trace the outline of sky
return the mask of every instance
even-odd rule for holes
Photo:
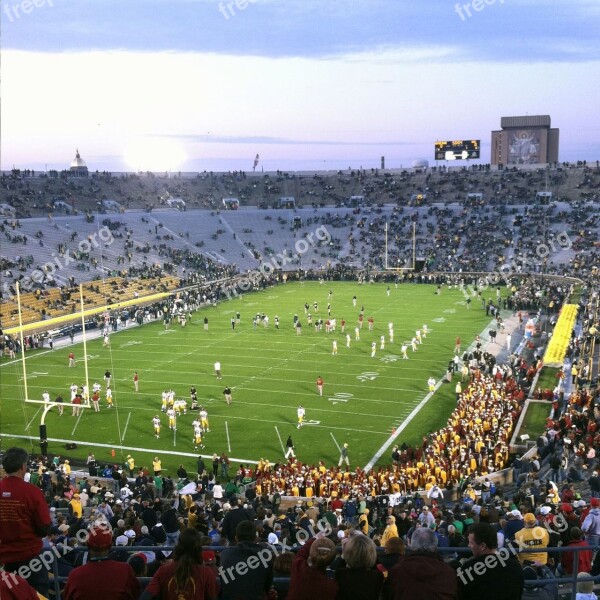
[[[489,163],[491,130],[499,129],[501,116],[548,114],[560,132],[560,161],[600,160],[600,4],[599,0],[305,0],[0,0],[0,169],[67,169],[78,148],[91,171],[251,171],[256,154],[260,155],[257,171],[328,170],[379,167],[383,155],[386,168],[409,167],[416,158],[434,163],[435,140],[481,139],[481,163]]]

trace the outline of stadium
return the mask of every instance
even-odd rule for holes
[[[590,0],[433,3],[284,0],[146,0],[142,2],[19,0],[1,6],[2,76],[0,179],[0,600],[595,600],[600,589],[600,336],[600,152],[597,109],[598,9]]]
[[[150,477],[156,459],[173,489],[196,477],[198,458],[217,477],[233,475],[256,494],[309,499],[426,495],[436,485],[455,498],[490,477],[507,490],[514,486],[512,460],[539,442],[555,410],[566,410],[582,392],[596,396],[598,367],[595,328],[598,321],[598,193],[600,171],[584,164],[532,170],[438,169],[300,174],[205,174],[173,176],[13,172],[1,177],[10,214],[3,220],[2,385],[2,445],[23,445],[48,468],[73,469],[112,480],[141,473]],[[469,405],[493,381],[510,382],[483,404]],[[576,307],[566,332],[556,332],[569,306]],[[547,342],[567,336],[556,357]],[[537,194],[545,181],[551,194]],[[580,373],[571,379],[571,364]]]

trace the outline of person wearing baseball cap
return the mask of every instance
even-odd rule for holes
[[[132,568],[129,564],[108,559],[108,555],[113,543],[112,531],[108,525],[98,524],[90,529],[87,542],[89,553],[89,558],[86,564],[71,571],[62,596],[63,600],[81,600],[89,598],[101,598],[105,600],[115,600],[119,599],[132,600],[138,600],[141,589],[139,583]]]
[[[598,546],[600,543],[600,498],[593,497],[590,502],[591,508],[583,522],[581,528],[585,534],[585,539],[589,546]]]
[[[386,526],[381,539],[381,546],[385,546],[388,540],[394,537],[399,537],[398,531],[396,525],[396,518],[392,515],[388,515],[386,519]]]
[[[537,517],[532,513],[526,513],[523,518],[524,528],[519,531],[515,534],[515,539],[518,544],[520,549],[530,548],[534,548],[538,549],[547,548],[549,543],[549,535],[546,529],[537,525]],[[535,563],[541,565],[546,565],[548,558],[547,552],[520,553],[519,556],[520,563]]]

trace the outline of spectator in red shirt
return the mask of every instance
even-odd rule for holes
[[[176,600],[180,598],[188,598],[192,600],[214,600],[217,596],[217,588],[215,572],[210,567],[203,565],[202,540],[201,534],[197,530],[188,528],[180,536],[174,550],[173,559],[159,568],[139,600],[151,600],[155,599],[168,600]]]
[[[140,585],[131,566],[127,563],[111,560],[107,557],[112,546],[113,537],[108,525],[97,525],[90,530],[87,544],[89,551],[89,562],[81,567],[76,568],[69,573],[68,579],[62,596],[63,600],[138,600],[140,593]]]
[[[573,575],[574,553],[566,551],[567,548],[584,547],[588,545],[584,538],[582,530],[578,527],[571,527],[569,531],[571,540],[564,546],[565,550],[561,555],[561,565],[567,575]],[[578,572],[590,573],[592,564],[592,558],[593,554],[592,550],[581,550],[579,553]]]
[[[7,573],[0,569],[0,597],[3,600],[39,600],[39,597],[35,589],[28,584],[26,580],[14,573]]]
[[[18,447],[12,447],[7,450],[3,460],[3,466],[7,475],[0,483],[0,561],[6,572],[17,572],[22,567],[28,567],[20,570],[20,575],[26,579],[30,585],[43,595],[48,596],[48,572],[45,568],[35,571],[29,568],[30,563],[42,550],[42,539],[50,532],[51,520],[49,508],[40,489],[24,481],[25,475],[28,471],[28,462],[29,456],[26,450]]]

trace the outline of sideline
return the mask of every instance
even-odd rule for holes
[[[376,463],[406,428],[434,394],[443,384],[445,375],[445,371],[444,374],[436,384],[434,390],[428,393],[406,418],[396,430],[384,443],[367,464],[364,468],[364,472],[367,473],[373,468]],[[482,344],[487,344],[489,341],[488,331],[493,327],[496,321],[492,319],[485,329],[478,335]],[[466,350],[466,352],[471,352],[475,347],[476,342],[474,340]]]
[[[48,438],[48,442],[70,443],[74,443],[79,446],[92,447],[98,447],[147,453],[155,455],[158,453],[163,454],[186,457],[192,457],[196,458],[201,455],[204,458],[212,458],[212,454],[200,455],[196,453],[179,452],[166,450],[161,450],[129,446],[116,445],[82,441],[78,440],[70,440],[58,438]],[[32,440],[38,442],[40,436],[31,436],[0,433],[0,438]],[[229,457],[230,461],[246,464],[258,464],[258,461],[246,459]]]

